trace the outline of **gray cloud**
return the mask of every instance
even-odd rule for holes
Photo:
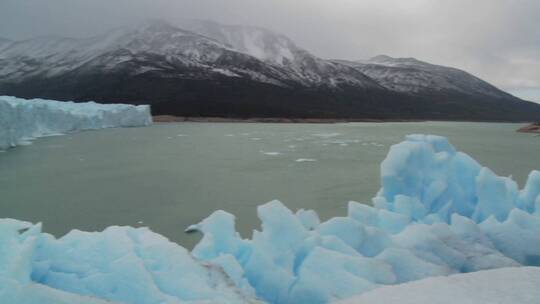
[[[208,19],[231,24],[241,24],[262,26],[287,35],[301,46],[322,57],[331,58],[361,59],[380,54],[403,57],[414,57],[435,63],[462,68],[520,96],[540,100],[540,1],[536,0],[452,0],[274,0],[1,0],[0,5],[0,36],[15,39],[21,39],[44,35],[87,36],[150,18],[160,18],[175,22],[186,18]]]

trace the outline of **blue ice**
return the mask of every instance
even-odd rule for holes
[[[349,201],[347,214],[322,222],[313,210],[292,211],[279,201],[273,201],[258,207],[257,212],[262,226],[246,239],[236,231],[234,215],[219,210],[191,228],[203,232],[203,238],[191,252],[146,228],[111,227],[102,232],[74,231],[58,239],[42,232],[39,225],[8,219],[0,220],[0,303],[178,303],[183,302],[240,303],[326,303],[351,297],[382,286],[407,282],[424,278],[513,266],[540,266],[540,171],[532,171],[524,188],[520,190],[512,179],[498,176],[464,153],[457,151],[445,138],[431,135],[410,135],[402,142],[391,147],[388,155],[381,165],[381,188],[370,205]]]

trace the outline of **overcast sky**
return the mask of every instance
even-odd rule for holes
[[[101,33],[109,29],[148,19],[165,19],[173,22],[183,19],[207,19],[229,24],[258,25],[286,35],[302,47],[321,57],[347,59],[362,59],[381,54],[399,57],[413,57],[434,63],[462,68],[518,96],[540,102],[540,0],[0,0],[0,38],[21,39],[45,35],[86,36]]]

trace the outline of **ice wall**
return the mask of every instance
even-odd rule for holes
[[[119,104],[99,104],[92,102],[83,103],[63,102],[39,99],[28,100],[9,96],[0,96],[0,151],[15,146],[37,137],[85,130],[115,127],[126,127],[145,126],[152,123],[150,107],[146,105],[138,106]]]
[[[258,216],[262,223],[260,230],[255,230],[250,238],[243,238],[235,231],[235,216],[219,210],[191,228],[204,232],[203,238],[191,253],[145,228],[111,227],[100,233],[74,231],[59,239],[40,232],[40,226],[9,219],[0,221],[0,302],[45,303],[68,303],[71,296],[81,303],[99,303],[103,300],[125,303],[175,303],[187,301],[205,301],[213,303],[234,303],[262,301],[270,303],[326,303],[355,296],[379,287],[437,276],[471,272],[503,267],[540,266],[540,171],[532,171],[524,188],[520,190],[511,179],[497,176],[465,154],[456,151],[445,138],[435,136],[411,135],[403,142],[393,146],[381,166],[381,189],[373,200],[373,206],[352,202],[348,206],[348,215],[321,222],[313,210],[300,210],[294,213],[277,200],[258,207]]]

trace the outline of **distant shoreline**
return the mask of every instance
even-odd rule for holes
[[[409,120],[401,119],[403,120],[393,119],[345,119],[323,118],[281,118],[277,117],[261,118],[235,118],[213,117],[191,117],[167,115],[157,115],[153,117],[153,121],[161,123],[174,122],[214,122],[233,123],[237,122],[248,123],[321,123],[325,124],[353,122],[372,122],[376,123],[391,122],[420,122],[425,120]]]
[[[425,119],[376,119],[360,118],[356,119],[352,118],[348,119],[342,118],[291,118],[269,117],[238,118],[216,117],[203,117],[164,115],[157,115],[152,116],[153,122],[158,123],[189,122],[199,122],[203,123],[207,122],[222,123],[302,123],[325,124],[341,123],[362,122],[380,123],[399,122],[418,122],[437,121],[460,122],[477,122],[500,123],[531,123],[529,122],[501,121],[482,121],[460,120],[447,120]]]

